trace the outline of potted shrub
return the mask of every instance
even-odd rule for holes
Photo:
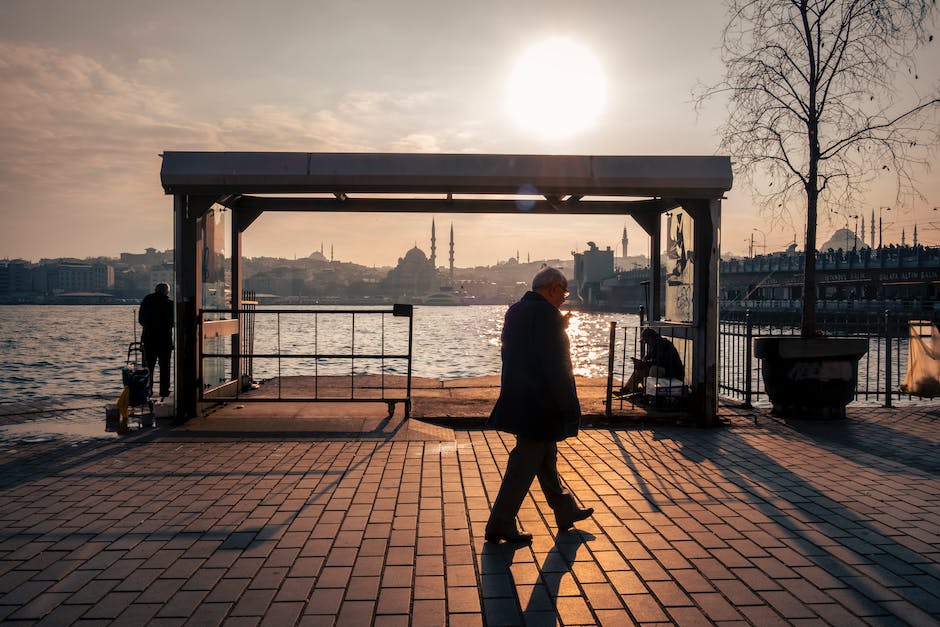
[[[868,351],[868,340],[863,338],[834,338],[822,337],[806,338],[799,336],[776,336],[755,339],[755,356],[762,361],[762,372],[765,390],[773,405],[774,413],[819,418],[845,418],[845,407],[854,398],[857,385],[858,361]]]

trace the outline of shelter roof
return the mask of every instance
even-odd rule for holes
[[[169,151],[163,154],[161,181],[167,194],[305,194],[328,193],[338,197],[344,194],[462,194],[540,195],[549,198],[603,196],[645,198],[721,198],[732,186],[731,158],[725,156],[624,156],[379,153],[225,152],[191,152]]]

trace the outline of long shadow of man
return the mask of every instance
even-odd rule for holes
[[[570,574],[579,549],[595,537],[591,534],[583,531],[559,532],[554,544],[531,577],[522,566],[526,563],[520,558],[524,555],[533,555],[529,546],[486,543],[481,554],[481,572],[483,607],[486,625],[492,626],[539,625],[558,625],[562,623],[558,608],[558,596],[564,592],[563,586],[574,584],[565,577]],[[512,568],[514,564],[521,581],[517,582]]]
[[[751,441],[746,430],[687,431],[675,428],[661,428],[653,437],[659,444],[648,453],[650,468],[671,468],[667,480],[671,489],[708,491],[717,494],[717,486],[733,487],[735,492],[722,494],[714,505],[727,511],[750,529],[763,534],[764,541],[752,558],[779,561],[778,581],[773,582],[775,592],[802,584],[816,595],[811,600],[806,593],[792,605],[807,616],[822,616],[824,612],[840,612],[827,619],[836,624],[857,620],[859,616],[881,616],[921,624],[932,624],[940,615],[940,597],[932,586],[923,585],[936,570],[933,556],[923,553],[922,530],[912,521],[909,529],[886,526],[880,519],[892,520],[896,509],[888,490],[898,492],[897,503],[907,509],[906,492],[920,493],[919,482],[929,479],[932,466],[916,455],[909,466],[895,461],[900,451],[884,457],[870,441],[868,452],[849,434],[847,422],[825,424],[831,432],[837,424],[843,435],[822,435],[823,428],[805,422],[788,426],[814,438],[809,458],[795,454],[805,442],[795,438],[783,428],[765,430],[760,448]],[[614,433],[613,442],[627,460],[636,453]],[[869,435],[887,436],[890,430],[870,425]],[[904,446],[914,446],[919,438],[908,434]],[[833,462],[833,456],[845,459],[845,466]]]

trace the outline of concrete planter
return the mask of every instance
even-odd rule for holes
[[[845,406],[854,398],[858,375],[858,361],[868,350],[867,339],[787,336],[789,337],[762,337],[755,340],[754,355],[762,361],[762,372],[765,389],[773,405],[774,413],[787,416],[824,419],[845,417]]]

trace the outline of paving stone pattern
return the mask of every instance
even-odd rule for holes
[[[574,532],[556,533],[551,513],[537,489],[520,511],[521,526],[536,536],[531,547],[484,544],[483,529],[512,441],[509,436],[486,430],[449,430],[439,441],[361,440],[347,437],[258,441],[163,437],[78,443],[44,442],[7,447],[0,465],[0,622],[11,624],[292,625],[609,625],[940,624],[940,479],[938,475],[938,419],[927,411],[865,410],[842,422],[820,424],[779,421],[761,412],[732,416],[726,428],[709,429],[669,426],[592,428],[560,445],[560,469],[573,493],[598,512]]]

